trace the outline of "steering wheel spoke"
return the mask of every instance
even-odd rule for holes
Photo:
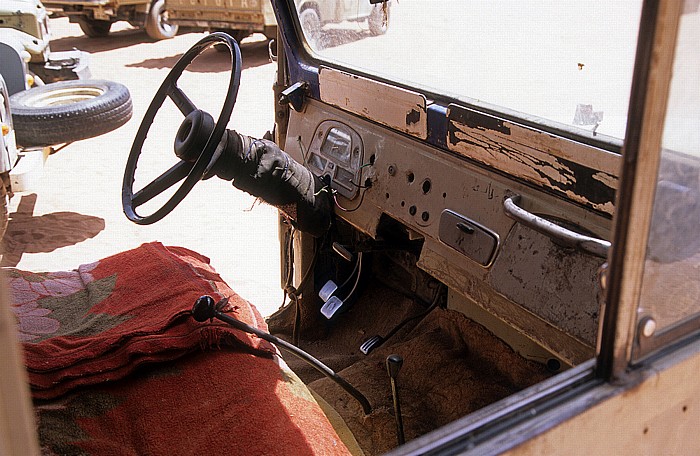
[[[235,103],[240,83],[241,67],[241,56],[238,44],[232,37],[224,33],[214,32],[204,37],[184,54],[173,67],[155,95],[144,117],[134,140],[126,165],[122,188],[122,204],[124,212],[128,219],[137,224],[150,224],[159,220],[172,211],[203,177],[211,162],[224,133]],[[231,60],[231,75],[227,92],[219,117],[216,121],[208,114],[198,109],[193,101],[179,88],[177,83],[184,71],[199,54],[216,43],[223,43],[230,50]],[[170,97],[185,117],[176,135],[174,147],[177,156],[182,160],[134,194],[133,187],[138,161],[151,126],[166,97]],[[135,209],[159,195],[169,188],[174,186],[180,182],[178,188],[162,206],[149,215],[139,215]]]
[[[154,198],[186,177],[194,166],[194,163],[184,161],[180,161],[164,173],[148,184],[145,187],[133,194],[132,201],[134,207],[138,207]]]
[[[186,116],[193,111],[197,109],[193,102],[189,98],[177,85],[173,84],[169,90],[168,95],[182,113]]]

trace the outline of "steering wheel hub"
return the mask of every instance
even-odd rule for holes
[[[195,162],[205,147],[214,130],[216,123],[212,116],[206,112],[199,109],[196,109],[187,115],[180,126],[175,137],[174,146],[174,150],[177,157],[184,161],[191,162]]]

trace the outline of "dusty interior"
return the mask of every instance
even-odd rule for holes
[[[390,262],[381,263],[386,257],[383,251],[368,259],[375,267],[363,276],[360,298],[350,309],[331,322],[319,318],[319,303],[314,294],[327,278],[322,273],[332,271],[341,282],[350,272],[347,265],[339,269],[337,257],[327,245],[316,266],[315,289],[301,300],[300,346],[338,372],[368,398],[374,412],[365,417],[358,404],[343,391],[306,364],[285,353],[285,359],[304,381],[339,413],[367,455],[380,454],[397,445],[390,384],[384,362],[389,354],[400,354],[405,361],[398,378],[406,437],[408,441],[545,379],[549,374],[543,365],[523,359],[490,332],[456,312],[445,308],[446,292],[444,285],[429,287],[413,286],[420,281],[414,257],[405,270]],[[407,209],[400,214],[408,228],[416,228],[407,213],[413,200],[429,195],[456,198],[459,193],[451,187],[440,189],[438,184],[459,182],[458,187],[470,188],[498,181],[488,176],[460,174],[457,180],[447,173],[456,168],[448,161],[438,161],[426,151],[411,148],[412,169],[431,169],[422,185],[410,187],[414,173],[389,175],[390,163],[404,158],[399,139],[394,138],[398,147],[381,149],[384,155],[377,155],[377,189],[387,184],[384,191],[363,191],[358,204],[366,203],[356,220],[374,220],[373,201],[387,204],[386,212],[396,211],[399,200],[408,200]],[[253,271],[256,279],[265,271],[277,272],[276,268],[260,267],[241,255],[230,255],[230,239],[247,239],[269,224],[252,222],[240,235],[233,231],[239,220],[227,227],[226,235],[210,236],[225,242],[225,248],[218,248],[198,230],[183,230],[181,224],[176,223],[171,236],[159,236],[194,248],[209,256],[217,267],[234,257],[244,263],[237,270]],[[425,312],[431,293],[436,293],[438,307],[423,318],[414,320],[367,357],[359,351],[360,344],[373,334],[385,335],[400,322]],[[237,194],[228,183],[212,180],[201,194],[206,195],[203,202],[193,195],[187,200],[190,208],[214,201],[225,201],[231,206],[230,196]],[[269,320],[272,331],[292,341],[296,307],[291,303],[286,308]],[[511,231],[500,210],[493,209],[499,200],[498,196],[492,201],[472,200],[485,216],[494,212],[493,228],[503,235]],[[118,226],[119,247],[134,228],[125,221],[119,210],[111,203],[102,206],[112,208],[123,225],[110,221],[105,226]],[[384,237],[384,241],[404,244],[402,252],[409,256],[417,254],[411,244],[416,238],[405,239],[392,232]],[[383,140],[382,131],[368,129],[364,138],[368,150]],[[297,126],[295,139],[312,134],[316,125],[309,109],[307,131]],[[221,226],[222,213],[211,209],[212,221],[197,219],[204,226]],[[574,295],[593,288],[569,284],[569,275],[559,274]],[[528,264],[520,250],[508,251],[512,263]],[[358,232],[337,234],[331,236],[351,245]],[[204,244],[201,249],[182,235],[197,232]],[[21,242],[10,257],[16,266],[25,251]],[[105,244],[102,235],[99,243],[83,243],[93,259],[96,255],[95,244]],[[221,199],[212,192],[212,184],[226,190]],[[150,96],[135,89],[134,99],[150,100]],[[326,112],[316,107],[318,121],[326,121]],[[497,275],[488,286],[496,288],[504,276]],[[459,262],[470,260],[460,257],[457,261],[446,266],[446,271]],[[252,128],[237,123],[235,127],[247,132]],[[256,249],[251,256],[256,260],[264,256]],[[83,202],[83,189],[73,200]],[[529,301],[522,303],[515,296],[514,304],[534,304]],[[250,223],[251,217],[247,213],[240,217]],[[242,285],[231,279],[231,285],[237,289]],[[111,166],[104,174],[114,178]],[[70,260],[70,266],[77,263],[75,254]],[[425,188],[425,182],[432,182],[433,189]],[[439,212],[431,207],[433,220]],[[503,297],[504,293],[494,290],[493,294]],[[513,182],[500,185],[511,189]],[[118,174],[114,187],[119,188]],[[439,209],[448,203],[441,201]],[[538,289],[533,288],[537,300]],[[97,233],[84,236],[89,239]]]
[[[399,354],[405,362],[397,378],[406,442],[478,409],[512,394],[546,378],[549,374],[544,366],[524,359],[486,329],[455,311],[444,308],[443,296],[438,296],[438,306],[423,317],[412,321],[367,356],[358,347],[371,335],[384,335],[405,319],[425,313],[426,302],[408,296],[382,283],[382,277],[374,275],[369,279],[361,296],[350,309],[331,322],[317,321],[316,325],[299,334],[301,347],[331,367],[367,397],[373,408],[371,415],[365,416],[359,404],[338,386],[304,362],[290,355],[284,355],[288,364],[313,391],[325,399],[342,417],[366,455],[380,454],[398,446],[390,383],[385,362],[388,355]],[[290,341],[295,311],[292,304],[269,320],[272,330]],[[446,289],[440,287],[437,292],[442,295]]]

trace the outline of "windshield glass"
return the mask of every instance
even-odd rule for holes
[[[697,328],[700,314],[700,201],[700,92],[700,13],[697,2],[685,2],[686,7],[681,18],[670,90],[662,140],[662,152],[646,257],[639,311],[640,338],[647,339],[669,333],[676,327],[679,331],[666,340],[670,342]]]
[[[623,0],[561,2],[537,0],[404,0],[372,5],[366,0],[336,0],[321,2],[323,6],[302,0],[295,0],[303,31],[311,51],[321,60],[404,84],[427,93],[448,95],[464,103],[483,105],[529,119],[534,117],[617,138],[624,136],[641,5],[641,0]]]

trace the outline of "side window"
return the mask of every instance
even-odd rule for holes
[[[700,87],[697,83],[700,77],[700,13],[696,7],[688,7],[694,2],[686,2],[686,8],[681,18],[663,135],[661,157],[644,271],[637,329],[637,357],[643,356],[653,350],[700,328],[700,128]]]
[[[485,0],[447,0],[438,2],[403,0],[371,5],[368,0],[317,2],[294,0],[309,50],[325,63],[363,72],[412,87],[426,94],[446,95],[459,102],[483,107],[531,121],[549,124],[551,128],[569,130],[581,135],[624,138],[641,5],[641,0],[618,2],[602,2],[587,0],[572,2],[543,2],[536,0],[501,1]]]

